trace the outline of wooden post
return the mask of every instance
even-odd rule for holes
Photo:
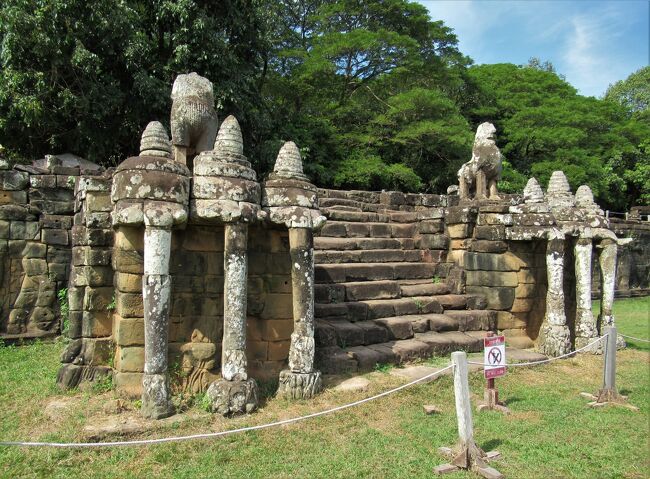
[[[605,327],[604,329],[607,336],[605,345],[603,381],[603,388],[599,391],[597,402],[601,403],[611,401],[617,399],[619,395],[615,385],[616,373],[617,331],[616,327]]]
[[[616,327],[613,326],[604,328],[604,333],[607,334],[604,347],[604,359],[603,386],[598,392],[596,396],[588,393],[581,393],[582,396],[592,400],[588,405],[592,407],[600,407],[608,405],[612,405],[623,406],[634,411],[639,411],[637,407],[627,403],[627,396],[619,394],[616,385],[616,369],[617,337],[617,331]]]
[[[451,360],[454,367],[453,371],[455,400],[458,425],[459,443],[456,448],[439,448],[441,453],[453,459],[451,464],[443,464],[433,469],[435,474],[444,474],[457,471],[459,469],[470,469],[487,479],[500,479],[504,477],[499,471],[487,465],[488,460],[499,458],[499,452],[493,451],[486,454],[474,441],[473,434],[473,424],[468,379],[468,366],[466,353],[461,351],[451,353]]]
[[[473,443],[473,425],[468,380],[468,371],[467,356],[465,352],[458,351],[451,354],[451,359],[454,366],[453,372],[454,382],[454,388],[459,437],[461,446],[466,447]]]

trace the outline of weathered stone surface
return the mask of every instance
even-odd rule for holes
[[[259,401],[258,396],[259,396],[257,384],[252,378],[247,380],[235,380],[231,381],[223,380],[213,382],[208,389],[206,394],[209,399],[211,406],[211,411],[224,415],[228,415],[242,413],[251,413],[257,408]]]
[[[25,189],[29,183],[29,175],[24,172],[13,170],[0,170],[0,184],[2,190],[17,191]]]
[[[541,187],[535,178],[531,177],[528,181],[525,187],[523,192],[524,198],[525,203],[532,204],[543,203],[544,199],[544,195],[543,191]]]
[[[322,390],[322,381],[320,372],[316,371],[304,373],[287,370],[282,370],[279,376],[278,396],[290,399],[311,399]]]
[[[172,145],[187,148],[189,153],[198,153],[212,149],[214,144],[218,126],[217,115],[214,108],[213,86],[209,80],[200,76],[194,72],[187,74],[181,74],[176,77],[172,88],[171,131]],[[176,161],[184,163],[185,153],[182,158],[176,154]]]
[[[134,157],[126,160],[118,167],[113,177],[111,196],[113,202],[125,199],[145,199],[170,202],[182,204],[187,204],[189,196],[189,172],[186,167],[180,168],[182,165],[160,157]]]
[[[158,156],[172,159],[172,147],[167,132],[161,123],[156,121],[151,121],[146,127],[142,135],[140,145],[140,156]]]
[[[551,176],[547,190],[546,198],[551,208],[573,207],[575,203],[575,200],[571,192],[567,178],[562,171],[554,171]]]
[[[333,389],[338,392],[362,392],[367,390],[371,382],[367,379],[362,377],[354,377],[343,381],[334,387]]]
[[[515,294],[514,292],[514,288],[508,287],[498,287],[476,286],[467,286],[466,289],[467,293],[481,295],[487,298],[487,308],[495,310],[506,310],[510,309],[514,301]]]
[[[491,123],[485,122],[478,126],[476,133],[472,151],[472,157],[470,161],[464,164],[458,172],[459,184],[459,194],[461,201],[472,198],[481,199],[487,198],[494,199],[499,199],[496,183],[500,179],[502,166],[502,155],[494,140],[496,129]]]

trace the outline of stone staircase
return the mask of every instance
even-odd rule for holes
[[[378,364],[394,364],[435,355],[448,355],[452,350],[481,351],[483,337],[496,326],[496,312],[487,310],[485,297],[459,293],[460,287],[452,264],[447,262],[449,239],[444,233],[444,208],[433,201],[431,206],[408,204],[408,195],[402,195],[405,204],[389,196],[396,193],[349,192],[320,190],[321,211],[329,220],[315,239],[315,276],[316,358],[318,369],[327,374],[372,370]]]

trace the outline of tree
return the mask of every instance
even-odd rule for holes
[[[148,121],[155,119],[168,124],[171,84],[178,73],[196,71],[214,81],[217,104],[220,109],[236,113],[247,127],[250,121],[249,115],[260,102],[257,82],[265,46],[262,3],[252,0],[232,0],[217,3],[204,0],[172,0],[108,2],[99,0],[6,0],[0,8],[0,142],[11,151],[30,160],[51,151],[71,151],[104,165],[114,165],[126,156],[137,152],[139,136]]]
[[[580,96],[566,81],[544,68],[519,67],[509,64],[472,66],[470,73],[480,88],[477,104],[470,114],[471,122],[493,121],[497,127],[497,140],[510,166],[520,175],[511,174],[501,186],[508,191],[521,191],[521,176],[535,176],[544,185],[554,169],[564,170],[574,191],[580,184],[588,184],[603,206],[621,210],[631,205],[644,194],[638,187],[633,187],[628,173],[643,155],[639,145],[650,133],[648,126],[627,117],[626,112],[618,104]]]
[[[650,106],[650,66],[646,66],[629,75],[625,80],[621,80],[609,86],[604,96],[604,100],[615,102],[621,105],[632,115],[636,115],[640,118],[643,117],[646,121],[650,121],[650,116],[648,116],[648,110]]]

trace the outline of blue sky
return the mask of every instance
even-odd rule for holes
[[[459,40],[460,50],[478,63],[504,63],[527,64],[529,57],[538,57],[543,61],[550,61],[582,95],[601,97],[610,84],[622,79],[649,63],[649,33],[650,13],[648,0],[573,1],[493,0],[425,0],[419,2],[428,8],[434,20],[443,20],[447,26],[453,28]]]

